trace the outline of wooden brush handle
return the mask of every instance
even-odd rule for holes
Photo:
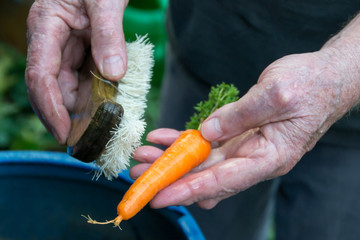
[[[91,162],[97,159],[104,150],[107,143],[112,137],[112,131],[121,121],[124,111],[122,106],[115,101],[117,90],[117,83],[103,80],[94,63],[90,53],[89,53],[79,75],[79,81],[78,94],[74,109],[74,110],[71,114],[71,128],[69,136],[67,140],[68,153],[74,157],[84,162]]]

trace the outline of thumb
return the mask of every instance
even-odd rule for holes
[[[203,137],[210,141],[222,141],[238,135],[250,129],[262,126],[270,122],[278,121],[289,118],[289,108],[292,104],[293,98],[289,91],[280,91],[280,88],[275,87],[270,89],[263,86],[265,84],[259,83],[249,90],[249,92],[237,101],[224,106],[213,113],[202,123],[201,130]]]
[[[90,19],[91,29],[91,36],[92,54],[96,65],[103,77],[110,80],[118,80],[122,78],[126,71],[126,66],[127,60],[126,53],[126,49],[123,31],[122,23],[124,11],[129,0],[110,0],[102,1],[86,0],[85,3],[86,9]]]

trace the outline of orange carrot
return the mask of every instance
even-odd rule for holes
[[[164,152],[130,187],[117,207],[117,212],[118,216],[113,220],[105,222],[97,222],[88,217],[88,223],[101,224],[114,223],[115,226],[118,226],[122,220],[127,220],[131,218],[135,215],[161,190],[177,180],[194,168],[206,160],[211,150],[211,144],[201,136],[200,130],[189,129],[181,133],[172,145],[164,151]]]

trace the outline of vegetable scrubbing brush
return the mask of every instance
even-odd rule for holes
[[[152,74],[152,68],[154,64],[153,53],[153,46],[145,36],[137,37],[135,41],[126,44],[128,62],[127,63],[127,71],[124,77],[119,81],[115,83],[103,79],[97,70],[90,53],[79,76],[79,92],[74,111],[72,114],[72,124],[70,133],[67,141],[68,153],[79,160],[86,162],[94,162],[99,166],[99,170],[94,177],[99,177],[102,173],[109,179],[117,176],[117,174],[128,167],[131,155],[136,147],[141,144],[141,138],[145,130],[144,112],[146,107],[146,95],[150,87],[150,81]]]

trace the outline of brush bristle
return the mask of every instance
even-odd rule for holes
[[[97,178],[104,174],[106,178],[111,179],[118,176],[119,172],[129,167],[131,155],[136,147],[140,146],[142,136],[144,133],[146,125],[144,118],[144,114],[146,106],[146,95],[150,88],[150,82],[152,75],[152,69],[154,65],[153,52],[153,44],[151,44],[146,36],[137,37],[136,41],[132,42],[126,44],[128,61],[127,64],[127,71],[124,77],[119,81],[118,88],[118,92],[116,101],[124,107],[124,114],[119,125],[113,131],[113,136],[107,144],[105,149],[101,156],[96,160],[96,164],[101,168],[96,172],[95,177]]]

